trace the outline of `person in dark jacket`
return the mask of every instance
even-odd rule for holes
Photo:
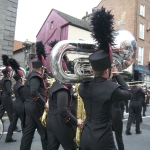
[[[13,142],[17,141],[12,138],[13,132],[15,130],[17,123],[19,117],[21,121],[22,132],[23,130],[24,114],[24,105],[26,94],[25,92],[23,82],[24,84],[23,75],[20,69],[20,65],[18,63],[15,59],[10,58],[9,61],[9,63],[11,67],[16,73],[13,77],[14,78],[16,82],[13,88],[16,100],[14,101],[13,105],[13,109],[12,120],[9,126],[7,135],[6,136],[5,142]]]
[[[132,122],[133,122],[134,117],[135,115],[136,126],[136,130],[135,128],[136,134],[140,134],[143,132],[140,129],[140,122],[141,112],[142,106],[141,101],[141,97],[144,97],[145,95],[145,93],[143,89],[138,87],[135,85],[136,86],[132,86],[131,91],[130,91],[133,96],[131,100],[130,99],[129,111],[129,115],[127,124],[125,133],[127,134],[125,135],[131,135],[132,133],[130,131]]]
[[[113,130],[115,134],[116,141],[118,146],[118,150],[124,150],[124,146],[122,134],[123,130],[123,123],[122,121],[123,117],[123,113],[121,107],[122,104],[124,107],[124,101],[114,101],[112,107],[112,122]],[[121,80],[120,76],[116,76],[112,81],[117,83],[121,85],[123,84],[122,82],[122,78]]]
[[[48,104],[46,104],[46,102],[45,97],[46,97],[45,93],[46,89],[46,85],[42,77],[43,70],[42,63],[40,60],[36,61],[32,62],[32,66],[34,70],[28,75],[27,80],[25,84],[26,95],[25,108],[26,117],[25,120],[25,128],[23,134],[23,138],[22,136],[20,150],[30,150],[32,142],[32,141],[34,134],[36,128],[41,137],[41,139],[43,150],[46,150],[47,148],[47,136],[46,129],[41,123],[39,118],[43,115],[44,109],[44,108],[48,109]]]
[[[19,117],[21,121],[22,132],[23,130],[24,114],[24,105],[26,94],[24,90],[24,85],[21,83],[23,82],[21,76],[18,74],[17,74],[12,77],[16,80],[16,84],[14,86],[14,90],[16,99],[13,105],[14,105],[13,108],[12,121],[9,126],[7,135],[5,141],[6,142],[13,142],[17,141],[12,138],[13,132],[15,129],[18,119]]]
[[[127,100],[131,98],[131,94],[127,91],[128,87],[124,80],[118,75],[116,66],[112,66],[112,59],[111,46],[113,43],[112,31],[113,27],[112,28],[113,22],[113,15],[108,10],[107,13],[103,7],[101,9],[96,11],[93,15],[91,19],[92,29],[92,34],[95,39],[100,43],[97,51],[90,55],[89,58],[94,74],[94,79],[88,81],[84,81],[80,84],[79,89],[79,94],[83,100],[86,114],[86,118],[84,122],[83,129],[81,135],[81,139],[80,144],[81,150],[116,150],[116,148],[112,131],[112,124],[111,120],[112,110],[112,105],[114,101],[118,102]],[[113,81],[108,81],[113,71],[114,78],[121,78],[121,85],[111,82]],[[121,111],[120,114],[121,117]]]
[[[32,64],[33,71],[29,74],[25,83],[26,98],[25,105],[25,115],[26,113],[25,122],[25,126],[22,139],[21,140],[20,150],[30,150],[35,130],[37,129],[38,133],[40,134],[42,146],[43,150],[47,150],[47,134],[46,129],[42,124],[40,120],[41,117],[43,116],[44,110],[49,108],[47,103],[47,87],[45,82],[43,78],[43,74],[45,70],[44,64],[44,60],[46,57],[46,55],[44,45],[42,42],[43,41],[37,41],[36,44],[36,51],[38,59],[37,61],[33,61]]]
[[[47,150],[58,150],[60,145],[61,144],[64,149],[69,150],[76,150],[77,147],[75,141],[74,143],[75,132],[76,126],[82,126],[83,122],[81,119],[77,119],[71,112],[71,108],[72,109],[70,104],[71,102],[71,96],[70,89],[66,85],[67,84],[61,84],[60,82],[56,81],[52,86],[49,91],[49,111],[47,119],[46,127],[47,129],[48,143]]]
[[[2,72],[4,76],[1,80],[1,88],[2,92],[1,101],[2,103],[0,107],[0,118],[1,120],[3,116],[5,111],[6,111],[10,122],[12,121],[13,106],[13,102],[11,97],[12,93],[12,88],[11,90],[12,83],[10,79],[10,70],[8,62],[8,58],[9,59],[7,55],[2,55],[3,64],[7,67],[6,68],[2,70]]]

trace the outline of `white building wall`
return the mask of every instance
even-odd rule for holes
[[[69,25],[68,30],[68,40],[84,40],[93,41],[91,37],[91,32],[81,29],[80,28]]]
[[[81,29],[80,28],[69,25],[68,30],[68,40],[82,40],[89,41],[93,41],[91,37],[91,32]],[[79,57],[80,56],[80,52],[79,54],[68,54],[68,58],[73,61],[74,59]]]

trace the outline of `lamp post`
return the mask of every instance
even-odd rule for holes
[[[27,55],[30,51],[32,44],[32,43],[28,41],[28,38],[26,41],[22,43],[22,45],[23,49],[22,47],[24,54],[24,68],[27,63]]]

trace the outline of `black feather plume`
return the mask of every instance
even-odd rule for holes
[[[107,11],[107,13],[104,7],[102,7],[102,8],[96,11],[92,14],[91,21],[91,30],[92,34],[91,34],[93,38],[97,41],[99,45],[99,49],[102,50],[109,51],[109,47],[108,43],[113,46],[114,44],[114,33],[113,35],[114,29],[113,25],[114,23],[114,17],[111,13],[111,11]]]
[[[2,55],[2,61],[4,66],[9,66],[9,61],[8,63],[9,57],[6,55]]]
[[[8,61],[11,67],[14,71],[20,70],[20,65],[19,64],[15,59],[11,58],[8,60]],[[16,71],[16,73],[17,73],[17,72]]]
[[[36,52],[39,60],[41,60],[43,55],[44,59],[46,59],[46,55],[45,48],[42,42],[43,41],[37,41],[36,44]]]
[[[50,42],[48,45],[52,48],[56,45],[59,41],[55,39],[55,40]]]

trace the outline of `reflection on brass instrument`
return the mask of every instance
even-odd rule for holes
[[[96,50],[97,46],[95,42],[83,41],[73,41],[65,40],[57,43],[52,50],[50,56],[50,65],[51,71],[54,77],[59,81],[63,83],[79,83],[84,80],[93,78],[93,72],[88,58],[90,54],[94,52]],[[116,66],[119,72],[123,72],[125,68],[126,69],[135,61],[136,55],[137,45],[136,41],[134,37],[129,31],[125,30],[116,30],[114,34],[115,36],[115,44],[112,48],[113,60],[113,62]],[[74,66],[73,65],[74,73],[70,74],[71,70],[65,71],[63,69],[62,64],[62,60],[65,55],[70,59],[69,61],[73,62]]]
[[[84,106],[84,105],[83,101],[79,95],[79,93],[77,96],[77,116],[76,116],[78,120],[79,118],[84,121],[86,117]],[[78,125],[76,131],[76,135],[74,139],[74,140],[79,147],[80,144],[80,138],[82,130],[82,127],[81,129]],[[79,84],[76,84],[75,87],[75,92],[78,93],[78,92],[78,88]]]
[[[94,52],[95,47],[95,43],[94,42],[76,41],[71,41],[65,40],[57,43],[52,50],[50,56],[50,65],[51,71],[54,77],[59,81],[63,83],[77,83],[81,82],[84,78],[92,78],[90,77],[94,75],[91,72],[91,67],[88,58],[91,53]],[[70,57],[73,57],[74,69],[74,74],[69,74],[68,71],[64,71],[62,65],[62,60],[65,55],[73,55]]]
[[[47,108],[46,110],[45,108],[42,116],[43,117],[40,117],[41,124],[45,127],[46,127],[46,120],[48,112]],[[55,79],[54,78],[50,78],[46,73],[47,77],[47,80],[49,84],[49,88],[48,86],[47,91],[52,85],[55,81]],[[48,104],[48,98],[46,103]]]
[[[83,41],[73,41],[65,40],[57,43],[53,48],[50,55],[50,65],[51,71],[55,79],[63,83],[80,83],[84,80],[88,80],[93,78],[94,77],[92,68],[89,61],[88,57],[97,49],[97,45],[95,42]],[[137,46],[136,41],[134,37],[129,31],[125,30],[116,30],[114,34],[115,36],[115,44],[112,48],[113,62],[116,66],[119,72],[123,72],[125,68],[126,69],[135,61],[136,55]],[[64,71],[62,65],[62,61],[64,56],[66,56],[69,58],[68,62],[73,64],[73,66],[69,68],[73,68],[73,74],[72,72],[71,74],[72,70]],[[77,115],[83,119],[81,116],[85,116],[85,112],[83,104],[84,103],[80,101],[80,98],[78,98]],[[78,127],[77,129],[75,141],[77,142],[77,145],[79,145],[80,137],[80,133],[81,131]]]
[[[46,120],[48,112],[47,108],[46,110],[45,108],[42,116],[43,117],[40,117],[41,124],[45,127],[46,127]],[[48,100],[46,103],[48,104]]]

